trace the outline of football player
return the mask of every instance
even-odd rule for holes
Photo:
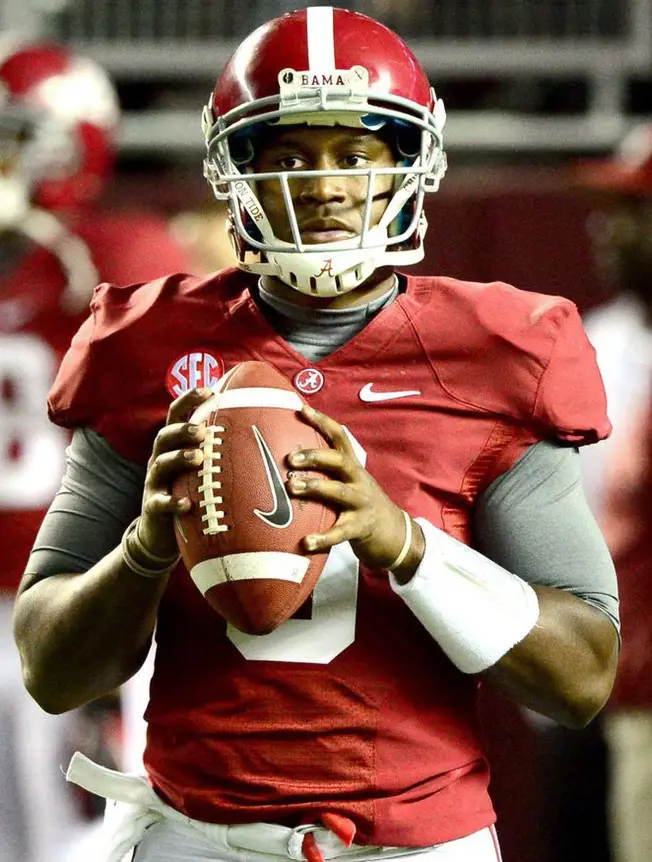
[[[612,687],[619,642],[616,586],[612,562],[581,491],[577,447],[605,438],[610,429],[600,376],[573,302],[496,283],[478,284],[442,277],[411,277],[398,270],[423,258],[425,195],[436,191],[446,167],[442,136],[446,113],[414,55],[397,35],[366,16],[330,7],[310,7],[273,20],[246,38],[223,71],[204,112],[207,178],[219,198],[227,200],[239,267],[202,279],[175,274],[155,282],[98,288],[91,316],[75,337],[48,398],[54,423],[75,429],[63,486],[41,527],[16,603],[15,629],[27,687],[43,708],[60,714],[128,680],[145,657],[156,625],[157,654],[149,701],[145,778],[115,774],[75,756],[67,776],[113,801],[106,814],[106,860],[118,860],[134,845],[136,862],[277,857],[307,859],[432,855],[450,862],[495,862],[500,858],[475,703],[479,684],[498,686],[517,701],[571,726],[583,726],[601,709]],[[341,512],[332,530],[305,538],[305,550],[330,552],[309,607],[268,635],[251,637],[227,625],[211,610],[179,562],[172,520],[190,504],[170,492],[174,477],[201,464],[204,428],[187,420],[222,373],[244,359],[264,359],[288,377],[309,402],[303,416],[329,440],[330,448],[287,454],[291,468],[317,468],[329,478],[288,479],[288,493],[327,501]]]
[[[0,577],[0,643],[3,785],[0,794],[0,861],[54,862],[54,842],[64,836],[75,811],[66,805],[67,789],[58,768],[68,720],[48,717],[25,694],[11,629],[11,614],[15,593],[41,520],[59,485],[69,435],[48,422],[44,399],[71,338],[86,316],[93,287],[102,279],[125,280],[137,270],[142,278],[152,278],[170,267],[185,267],[185,257],[169,234],[163,219],[144,214],[132,215],[103,212],[94,204],[111,172],[119,113],[116,93],[105,72],[94,63],[50,43],[27,41],[4,34],[0,47],[0,379],[0,433],[2,437],[2,480],[0,484],[0,531],[3,565]]]

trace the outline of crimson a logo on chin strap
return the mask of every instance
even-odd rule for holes
[[[324,259],[321,271],[317,274],[317,278],[325,274],[332,278],[335,275],[332,271],[332,259]]]

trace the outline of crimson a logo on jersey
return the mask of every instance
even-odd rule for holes
[[[173,362],[168,369],[166,377],[166,386],[171,395],[175,398],[192,389],[202,387],[210,387],[216,384],[225,371],[223,359],[201,350],[197,350],[182,355]]]
[[[313,368],[306,368],[296,374],[293,381],[294,385],[302,394],[307,395],[315,394],[321,390],[324,384],[324,376],[320,370]]]

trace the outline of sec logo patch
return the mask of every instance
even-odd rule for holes
[[[176,398],[191,389],[214,386],[224,373],[224,363],[222,359],[204,351],[199,350],[182,355],[171,364],[166,374],[166,386],[171,395]]]

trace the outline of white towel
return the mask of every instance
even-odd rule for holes
[[[77,751],[73,756],[66,774],[66,779],[107,800],[101,835],[102,853],[94,862],[120,862],[139,843],[148,827],[163,819],[165,807],[144,777],[135,774],[119,773],[97,764]]]

